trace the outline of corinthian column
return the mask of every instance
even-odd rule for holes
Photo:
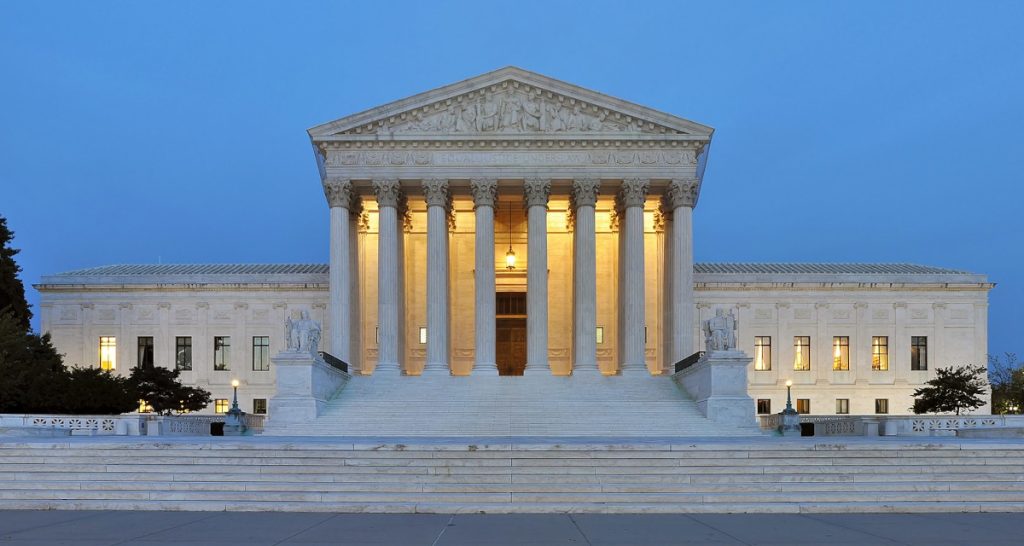
[[[649,184],[647,179],[634,178],[623,180],[619,196],[623,212],[620,228],[620,237],[624,237],[622,246],[623,250],[620,264],[623,298],[620,311],[623,315],[622,325],[623,329],[622,338],[623,346],[620,351],[620,373],[624,375],[638,375],[647,374],[645,354],[645,289],[643,208]]]
[[[378,275],[378,360],[375,372],[384,372],[390,374],[400,373],[401,367],[400,357],[401,315],[401,286],[399,276],[399,256],[400,244],[398,208],[402,197],[398,179],[377,179],[372,181],[379,208]]]
[[[548,359],[548,275],[547,252],[547,207],[550,190],[550,180],[538,178],[529,178],[524,181],[525,205],[527,209],[528,233],[527,294],[527,363],[524,374],[550,374]]]
[[[595,209],[600,185],[600,179],[577,179],[573,181],[571,198],[574,211],[573,261],[574,265],[573,290],[573,375],[600,375],[596,359],[596,240]]]
[[[671,359],[672,365],[696,352],[694,345],[694,293],[692,231],[692,212],[699,194],[699,179],[674,179],[667,187],[663,203],[671,211],[673,222],[671,233],[671,263],[669,269],[671,295],[670,299]]]
[[[342,179],[329,179],[324,182],[324,192],[330,208],[330,246],[329,289],[330,351],[332,355],[347,363],[351,362],[352,331],[351,320],[352,271],[350,267],[352,250],[350,233],[351,229],[350,210],[354,202],[351,181]]]
[[[447,219],[449,206],[449,192],[447,179],[427,179],[422,182],[427,207],[428,225],[427,258],[427,354],[423,375],[450,374],[449,361],[449,269],[449,240]]]
[[[489,375],[497,375],[496,356],[496,306],[494,208],[497,195],[497,179],[471,179],[471,188],[474,200],[475,222],[475,355],[474,372]]]

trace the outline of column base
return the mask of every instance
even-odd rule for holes
[[[550,366],[546,364],[542,366],[540,365],[533,365],[527,364],[523,374],[525,376],[533,376],[552,375],[551,373]]]
[[[451,375],[451,371],[449,367],[446,363],[427,363],[423,369],[420,375],[440,376],[443,375]]]
[[[496,363],[492,362],[485,363],[475,363],[469,375],[473,375],[498,376],[498,369]]]
[[[583,365],[581,366],[574,366],[572,370],[571,375],[576,376],[597,377],[603,375],[600,370],[596,365]]]
[[[628,364],[624,365],[620,365],[618,375],[624,376],[637,377],[649,376],[651,375],[645,364],[635,364],[631,365]]]

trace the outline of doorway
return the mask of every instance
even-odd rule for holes
[[[500,376],[522,376],[526,366],[526,292],[501,292],[496,295],[496,362],[498,370]]]

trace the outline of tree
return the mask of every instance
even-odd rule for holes
[[[68,377],[60,355],[52,345],[48,335],[40,336],[27,331],[16,316],[9,311],[0,314],[0,412],[23,413],[43,413],[62,412],[64,408],[63,396],[67,388]]]
[[[0,216],[0,313],[7,312],[11,313],[16,322],[27,332],[30,328],[31,312],[25,296],[24,286],[18,276],[22,270],[13,257],[21,251],[10,246],[13,239],[14,233],[8,229],[6,217]]]
[[[135,391],[128,378],[114,375],[110,372],[96,368],[73,368],[68,371],[68,385],[64,398],[64,411],[71,414],[96,414],[113,415],[134,411],[140,406]]]
[[[994,413],[1021,413],[1024,409],[1024,363],[1019,363],[1016,354],[1007,352],[1001,357],[989,355],[989,375],[992,388],[992,405]]]
[[[987,384],[986,377],[987,371],[984,366],[963,365],[963,366],[936,369],[936,377],[926,382],[928,386],[918,389],[914,393],[915,399],[913,407],[914,414],[929,413],[942,413],[953,412],[958,416],[962,410],[972,410],[984,405],[984,399],[979,396],[985,393]]]
[[[173,412],[188,412],[200,410],[208,406],[211,400],[211,396],[209,392],[202,389],[182,385],[178,379],[179,371],[148,365],[141,364],[131,369],[130,380],[135,392],[136,400],[142,400],[156,412],[165,415],[169,415]]]

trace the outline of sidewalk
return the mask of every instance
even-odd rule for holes
[[[172,545],[317,545],[336,544],[439,545],[611,545],[732,544],[925,545],[1021,545],[1024,514],[941,514],[733,515],[427,515],[267,513],[28,511],[0,511],[0,545],[62,545],[91,546],[119,544],[149,546]]]

